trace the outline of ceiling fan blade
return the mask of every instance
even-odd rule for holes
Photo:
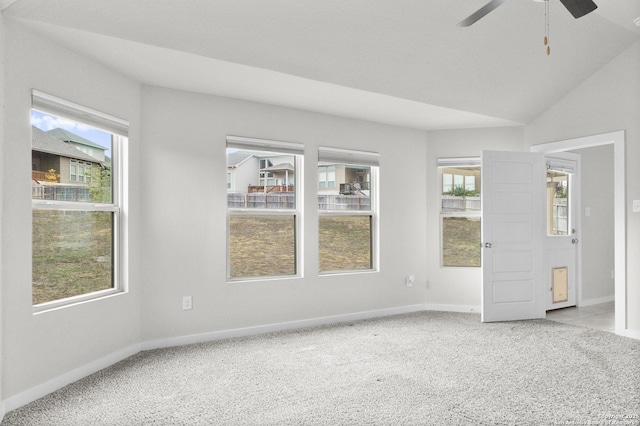
[[[469,26],[476,22],[502,4],[506,0],[491,0],[491,1],[471,15],[462,21],[458,23],[458,26],[465,27]]]
[[[560,0],[561,2],[567,9],[576,19],[581,17],[595,10],[598,6],[591,0]]]

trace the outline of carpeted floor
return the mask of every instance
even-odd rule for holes
[[[640,425],[640,342],[605,332],[543,320],[482,324],[476,314],[423,312],[356,322],[143,352],[6,415],[2,425],[303,425],[558,425],[575,424]]]

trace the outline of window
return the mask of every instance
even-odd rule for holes
[[[70,181],[75,182],[83,182],[90,183],[92,178],[92,163],[78,160],[74,159],[70,159]]]
[[[549,159],[547,163],[547,174],[546,178],[547,198],[547,235],[551,236],[570,235],[570,231],[574,225],[571,222],[571,214],[572,202],[570,201],[572,196],[571,189],[572,174],[575,173],[575,166],[573,162],[556,159]]]
[[[241,192],[227,192],[227,279],[233,280],[301,275],[299,261],[299,233],[301,217],[300,212],[302,194],[296,183],[300,181],[303,148],[302,144],[227,136],[227,165],[236,164],[234,171],[234,187]],[[242,162],[237,162],[237,158],[243,158]]]
[[[128,122],[34,90],[32,94],[32,236],[32,301],[36,312],[121,292],[124,287],[119,273],[122,269],[119,257],[123,238],[120,232],[122,228],[122,165],[121,152],[126,141]],[[88,139],[102,147],[107,156],[105,161],[90,157],[71,144],[53,135],[58,127]]]
[[[320,147],[319,152],[318,174],[319,178],[318,193],[319,225],[319,273],[331,273],[375,270],[377,266],[377,237],[376,233],[377,225],[376,207],[377,199],[377,173],[379,165],[379,155],[375,153]]]
[[[232,178],[231,173],[227,172],[227,188],[228,190],[232,188]]]
[[[438,163],[441,180],[441,211],[440,215],[441,229],[441,264],[445,267],[481,267],[481,193],[480,160],[477,158],[455,159],[439,159]]]
[[[335,179],[336,179],[335,175],[335,171],[336,165],[328,165],[324,166],[318,166],[318,183],[319,181],[318,189],[331,189],[335,188],[335,183],[336,185]]]

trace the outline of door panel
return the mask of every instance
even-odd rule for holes
[[[545,172],[543,156],[538,153],[482,151],[482,212],[483,216],[482,233],[483,249],[482,322],[545,318],[544,288],[540,273],[542,264],[543,217],[545,202]]]

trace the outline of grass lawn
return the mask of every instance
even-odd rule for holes
[[[245,277],[295,275],[295,241],[294,220],[292,216],[269,216],[231,215],[230,220],[230,239],[229,243],[230,261],[230,274],[232,278]],[[319,251],[320,271],[353,270],[368,269],[372,268],[371,257],[370,216],[322,216],[319,225]]]
[[[480,218],[450,217],[443,218],[443,266],[477,267],[481,266],[481,222]]]
[[[32,271],[33,291],[32,295],[33,303],[37,304],[111,288],[113,284],[112,261],[112,214],[107,212],[58,211],[52,210],[33,210],[33,267]]]

